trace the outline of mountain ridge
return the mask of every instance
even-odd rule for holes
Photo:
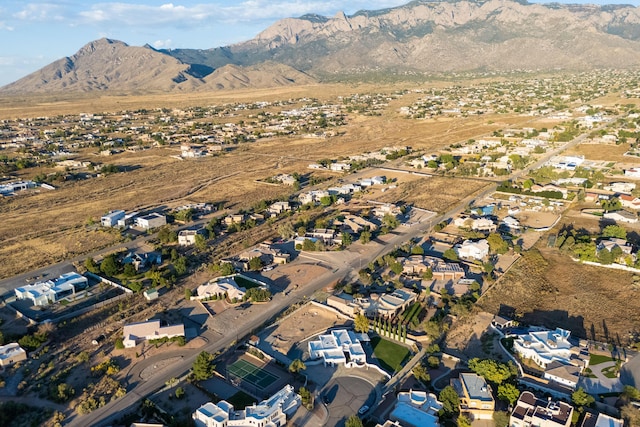
[[[249,40],[236,44],[208,49],[155,49],[151,46],[133,47],[116,40],[102,39],[85,44],[75,55],[61,59],[1,89],[0,93],[16,93],[46,91],[189,91],[260,87],[313,83],[326,76],[386,72],[440,73],[469,71],[556,70],[560,69],[578,71],[599,68],[628,68],[640,66],[640,8],[627,5],[538,4],[519,0],[463,0],[435,1],[416,0],[401,6],[373,11],[363,10],[348,16],[342,11],[331,17],[313,14],[279,20]]]

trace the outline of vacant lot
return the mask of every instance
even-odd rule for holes
[[[567,155],[582,155],[589,160],[606,161],[628,163],[633,162],[633,157],[624,157],[623,155],[629,148],[630,144],[627,143],[618,145],[608,144],[579,144],[566,152]]]
[[[604,268],[582,265],[561,254],[555,248],[542,248],[542,243],[547,241],[545,237],[538,246],[525,254],[494,287],[477,302],[481,309],[495,314],[500,310],[514,310],[523,322],[534,325],[543,325],[550,328],[563,327],[580,337],[627,344],[628,332],[638,328],[640,324],[640,299],[632,287],[633,274],[626,272]]]

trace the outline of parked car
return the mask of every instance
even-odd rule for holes
[[[358,413],[359,415],[363,415],[369,410],[369,406],[368,405],[364,405],[358,411]]]

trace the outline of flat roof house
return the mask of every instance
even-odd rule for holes
[[[461,412],[470,414],[472,419],[492,419],[495,408],[495,402],[492,395],[490,386],[487,383],[484,378],[474,373],[461,373],[458,378],[451,379],[451,384],[457,392],[460,399],[460,406]]]
[[[185,332],[183,324],[160,327],[160,320],[151,320],[153,321],[142,322],[125,325],[123,331],[123,343],[126,348],[132,348],[142,341],[165,338],[171,338],[181,336],[185,337]]]
[[[405,427],[440,427],[438,413],[443,407],[442,403],[438,401],[434,394],[421,391],[410,390],[409,392],[400,392],[397,396],[397,401],[392,411],[389,415],[389,419],[396,422]]]
[[[361,341],[354,332],[343,329],[330,331],[330,334],[320,335],[317,340],[308,342],[308,348],[311,359],[323,359],[325,366],[334,366],[340,363],[346,364],[353,362],[359,365],[366,363],[366,355],[362,346]],[[369,337],[365,334],[362,334],[363,337]]]
[[[196,235],[200,235],[204,236],[205,230],[203,229],[199,229],[197,230],[181,230],[178,234],[178,244],[181,246],[188,246],[196,244]]]
[[[279,391],[271,397],[251,406],[247,406],[244,410],[234,410],[234,406],[225,400],[221,400],[216,404],[209,402],[203,405],[194,412],[192,417],[197,427],[248,427],[252,426],[261,427],[275,427],[287,425],[287,417],[293,416],[301,404],[301,399],[292,386],[287,384]]]
[[[573,407],[567,403],[548,400],[537,399],[535,395],[528,391],[524,391],[520,396],[513,411],[510,416],[509,427],[528,427],[532,426],[541,427],[568,427],[571,423],[573,411]]]
[[[17,300],[30,299],[35,306],[45,306],[51,303],[56,302],[64,298],[88,287],[88,278],[75,272],[71,272],[62,275],[57,278],[32,284],[17,288],[14,290]]]
[[[166,217],[163,215],[155,212],[144,216],[138,217],[135,220],[137,226],[143,229],[147,230],[157,228],[166,225]]]
[[[125,210],[112,210],[107,214],[101,217],[101,225],[105,227],[115,227],[120,219],[125,217]]]
[[[0,366],[4,368],[12,365],[20,361],[27,359],[27,354],[25,350],[20,347],[18,343],[9,343],[0,347]]]

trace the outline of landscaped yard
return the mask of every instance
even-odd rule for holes
[[[611,357],[605,355],[591,354],[590,356],[589,365],[591,366],[596,365],[607,362],[613,361],[615,360]]]
[[[248,279],[242,276],[239,275],[234,277],[234,281],[241,287],[248,289],[259,287],[261,286],[260,284],[252,280],[248,280]]]
[[[410,354],[409,349],[393,342],[384,339],[380,337],[372,337],[371,342],[374,353],[382,368],[392,373],[400,370],[404,361]]]

